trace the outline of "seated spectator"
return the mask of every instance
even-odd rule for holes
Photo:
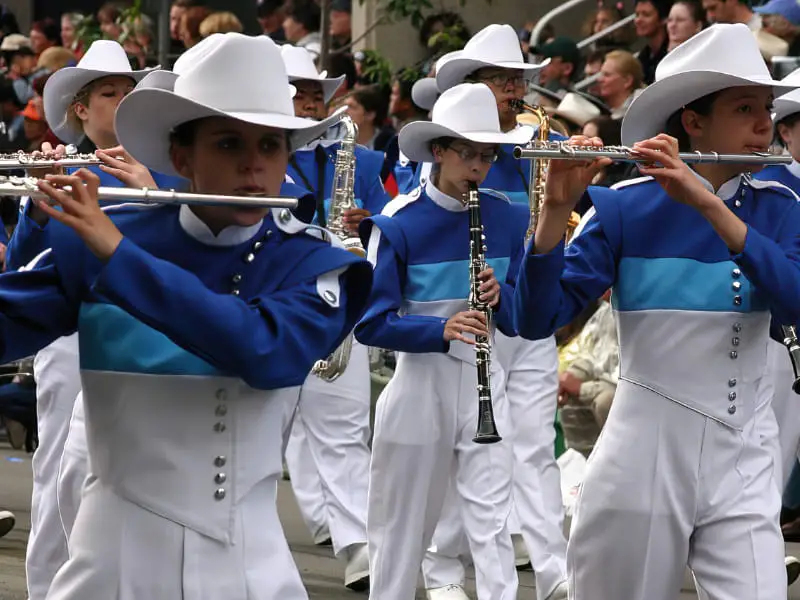
[[[81,13],[75,12],[71,12],[62,14],[61,21],[61,28],[60,30],[61,44],[64,48],[75,53],[76,58],[78,59],[84,54],[85,50],[81,41],[77,36],[77,30],[81,23],[86,18]]]
[[[762,55],[768,63],[775,56],[786,56],[788,52],[788,43],[776,36],[763,29],[762,15],[753,12],[751,0],[702,0],[703,7],[706,12],[706,18],[709,23],[739,23],[747,25],[755,37]]]
[[[22,115],[24,119],[23,126],[24,135],[26,142],[26,151],[31,152],[40,149],[42,144],[45,140],[48,130],[48,125],[44,117],[43,112],[38,109],[35,100],[31,99],[23,111]]]
[[[611,6],[600,5],[597,10],[589,15],[583,25],[582,31],[583,37],[589,37],[606,29],[626,16],[623,9],[623,3],[619,2]],[[635,41],[635,30],[629,26],[624,26],[597,40],[588,47],[589,52],[599,51],[604,53],[616,49],[629,49]]]
[[[560,370],[558,398],[561,424],[567,446],[574,449],[588,458],[608,417],[619,376],[619,353],[615,323],[608,293],[604,297],[596,311],[589,319],[577,337],[562,348]]]
[[[24,118],[22,117],[21,112],[25,105],[19,101],[12,82],[5,78],[0,78],[0,152],[5,153],[17,151],[24,148],[25,143],[23,129]]]
[[[289,0],[284,7],[285,17],[283,27],[287,40],[295,45],[306,49],[318,59],[321,49],[321,36],[320,32],[321,18],[319,5],[313,0]]]
[[[45,50],[50,47],[57,46],[61,43],[60,26],[50,18],[35,22],[31,25],[30,36],[30,46],[37,57]]]
[[[383,151],[395,133],[394,129],[387,124],[389,100],[383,89],[378,85],[355,89],[344,101],[348,108],[348,113],[358,128],[358,143],[371,150]]]
[[[65,67],[77,65],[78,58],[76,54],[67,48],[60,46],[55,46],[44,50],[39,57],[37,62],[35,71],[37,74],[33,79],[37,78],[39,73],[44,72],[51,73]]]
[[[185,9],[181,16],[179,31],[180,38],[186,48],[191,48],[202,40],[199,28],[202,23],[212,12],[207,6],[193,6]]]
[[[600,74],[598,95],[612,111],[612,118],[622,119],[631,103],[642,91],[643,71],[640,62],[629,52],[622,50],[615,50],[606,55]]]
[[[643,81],[647,86],[655,80],[655,71],[658,64],[668,52],[668,40],[666,25],[670,9],[670,0],[635,0],[635,18],[634,23],[637,35],[641,39],[645,41],[645,47],[638,53],[637,58],[642,66],[643,76]]]
[[[754,8],[754,11],[762,16],[762,24],[763,30],[787,42],[789,46],[787,56],[800,56],[800,10],[800,4],[795,0],[771,0],[765,4]]]
[[[556,93],[560,98],[564,98],[570,88],[576,75],[579,71],[581,61],[580,52],[575,42],[569,38],[560,36],[534,49],[535,62],[542,62],[546,59],[550,59],[549,63],[539,71],[539,84],[549,90]]]
[[[329,29],[333,48],[340,48],[348,45],[351,41],[352,32],[351,25],[351,16],[352,4],[351,0],[334,0],[329,4],[330,16],[330,24]]]
[[[130,2],[123,0],[116,0],[104,3],[97,11],[97,17],[104,39],[119,41],[123,33],[123,28],[121,20],[123,15],[123,11],[130,7]]]
[[[0,44],[0,48],[7,68],[6,75],[12,82],[20,103],[24,106],[32,96],[31,77],[35,71],[37,63],[37,58],[30,46],[30,40],[18,34],[12,34],[4,38]]]
[[[212,13],[201,22],[199,29],[199,33],[202,38],[206,38],[215,33],[226,33],[231,32],[242,33],[244,29],[242,23],[234,13],[230,12],[221,11]]]
[[[670,51],[685,41],[689,39],[701,31],[705,26],[704,14],[701,5],[698,0],[678,0],[672,6],[667,21],[667,30],[669,42],[668,47],[668,51]]]
[[[283,23],[285,19],[285,15],[283,10],[284,0],[259,0],[257,7],[257,18],[264,34],[268,36],[276,42],[283,42],[287,40],[283,28]]]

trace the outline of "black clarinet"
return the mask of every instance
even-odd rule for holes
[[[480,444],[496,443],[502,440],[497,431],[493,411],[490,376],[491,345],[490,336],[475,336],[475,345],[477,376],[478,406],[478,422],[477,431],[473,441]],[[469,219],[470,249],[470,281],[469,310],[483,312],[488,328],[491,317],[491,308],[481,300],[479,287],[481,283],[478,276],[486,267],[484,238],[478,189],[476,184],[470,184],[467,200]]]
[[[784,337],[783,343],[788,350],[792,364],[794,375],[794,380],[792,388],[795,393],[800,394],[800,344],[795,326],[780,326]]]

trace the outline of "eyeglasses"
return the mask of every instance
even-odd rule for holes
[[[447,149],[456,153],[463,161],[467,162],[472,161],[475,157],[480,157],[481,162],[491,164],[497,160],[498,154],[497,150],[489,150],[482,152],[477,152],[474,148],[465,146],[456,147],[450,145]]]
[[[509,82],[513,83],[514,87],[521,88],[527,86],[527,81],[524,75],[503,73],[499,73],[492,75],[479,78],[481,82],[486,83],[488,82],[499,88],[505,88]]]

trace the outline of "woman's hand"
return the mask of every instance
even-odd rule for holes
[[[371,216],[370,211],[360,208],[353,208],[344,212],[344,221],[351,233],[358,233],[358,228],[360,223],[363,219]]]
[[[121,233],[100,207],[98,201],[99,177],[86,169],[81,169],[72,175],[49,175],[38,183],[39,189],[49,197],[53,203],[61,206],[62,210],[59,210],[45,200],[37,199],[33,200],[48,217],[56,220],[70,227],[79,235],[91,252],[104,262],[108,261],[116,250],[123,237]],[[71,189],[65,190],[68,185]]]
[[[599,158],[592,160],[579,160],[565,159],[551,160],[548,167],[545,185],[545,205],[553,207],[569,207],[570,213],[580,199],[586,189],[603,169],[612,163],[611,158]],[[599,147],[603,145],[602,141],[598,138],[589,138],[585,136],[573,136],[568,141],[569,145],[588,147]]]
[[[484,313],[478,311],[464,311],[454,315],[446,322],[444,332],[444,340],[448,342],[456,340],[472,345],[476,344],[474,340],[463,335],[465,333],[486,336],[490,335],[489,334]]]
[[[104,172],[109,174],[115,177],[124,183],[127,187],[134,188],[140,188],[157,189],[157,185],[154,180],[150,171],[147,167],[137,161],[121,146],[117,146],[104,150],[98,150],[94,153],[102,162],[99,168]]]
[[[481,282],[479,288],[481,301],[486,303],[489,307],[494,308],[499,304],[501,296],[501,290],[499,282],[495,279],[493,268],[489,267],[479,273],[478,277]]]
[[[575,397],[579,396],[582,384],[582,380],[568,371],[559,374],[558,401],[558,405],[561,406],[565,405],[570,396]]]
[[[710,203],[721,202],[717,197],[704,186],[700,180],[692,171],[689,166],[680,159],[677,139],[665,134],[660,134],[652,138],[634,144],[632,149],[646,158],[650,159],[650,163],[638,164],[639,171],[644,175],[652,176],[673,200],[700,209],[708,207]]]

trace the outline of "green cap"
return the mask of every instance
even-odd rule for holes
[[[554,58],[559,57],[566,62],[578,65],[581,59],[580,52],[575,42],[570,38],[563,36],[559,36],[546,43],[531,49],[531,53],[546,58]]]

